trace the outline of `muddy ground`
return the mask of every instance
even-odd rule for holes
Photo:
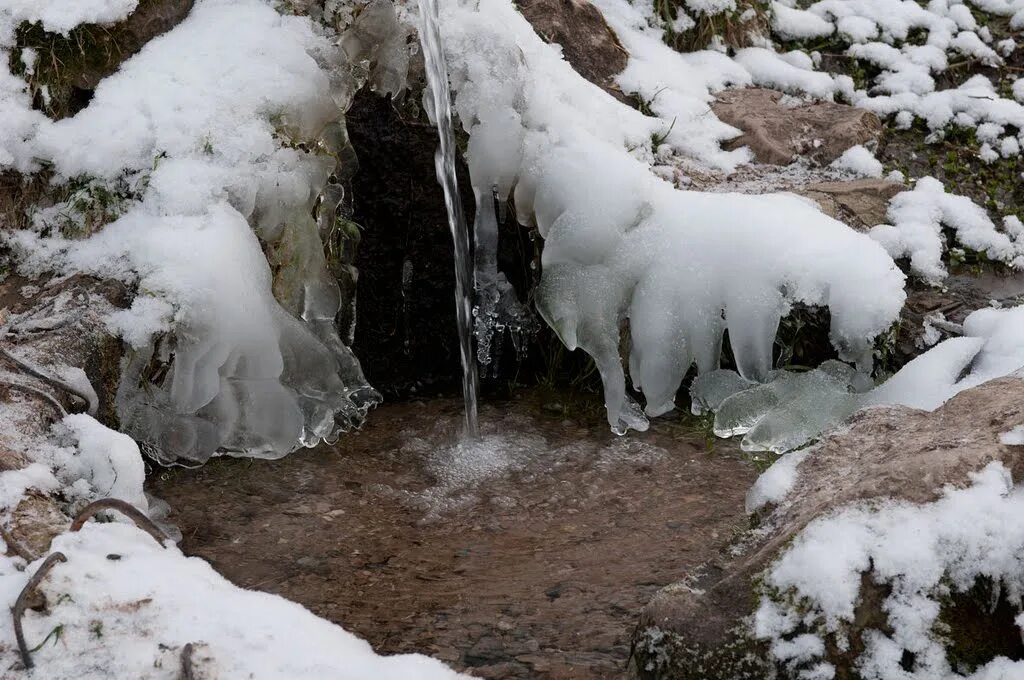
[[[613,678],[628,675],[630,638],[639,610],[659,588],[682,578],[727,544],[748,522],[742,511],[744,497],[757,472],[736,448],[718,441],[709,452],[702,435],[669,418],[648,432],[617,438],[591,419],[567,419],[556,406],[525,398],[483,407],[484,440],[476,450],[452,449],[462,418],[462,402],[442,399],[386,405],[374,411],[363,431],[344,437],[337,446],[299,452],[277,462],[219,458],[201,469],[158,472],[151,476],[151,491],[170,502],[187,553],[204,557],[236,584],[280,594],[345,627],[384,653],[423,652],[485,678]]]

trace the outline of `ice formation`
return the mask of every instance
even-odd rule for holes
[[[484,0],[476,10],[451,3],[442,14],[456,109],[471,138],[468,162],[503,194],[513,191],[518,217],[534,224],[545,241],[536,306],[569,349],[582,348],[593,357],[603,377],[609,423],[616,432],[646,428],[647,420],[627,394],[619,350],[621,323],[629,320],[630,378],[646,398],[645,414],[653,417],[673,408],[675,392],[692,362],[703,372],[717,368],[723,334],[727,330],[742,375],[760,381],[771,371],[771,349],[779,321],[794,302],[831,308],[831,338],[843,357],[869,367],[872,339],[894,320],[904,300],[903,276],[878,244],[824,215],[810,203],[791,195],[714,195],[679,191],[653,175],[645,161],[652,159],[652,135],[683,153],[694,153],[692,143],[674,140],[705,130],[707,122],[689,123],[688,110],[705,105],[709,92],[687,99],[674,128],[626,107],[578,76],[532,29],[507,0]],[[704,161],[732,162],[725,152],[705,150]]]
[[[939,621],[941,605],[952,592],[967,592],[980,577],[990,579],[995,593],[1001,593],[1018,612],[1024,610],[1024,562],[1024,490],[1013,485],[1011,475],[1002,463],[994,462],[971,476],[973,486],[962,489],[948,488],[937,502],[921,505],[889,501],[873,505],[855,505],[811,522],[764,575],[764,590],[782,595],[764,596],[753,622],[754,635],[769,642],[771,655],[798,677],[835,678],[835,668],[823,661],[826,636],[834,636],[839,645],[847,643],[846,626],[853,623],[865,571],[884,591],[881,608],[887,615],[889,630],[873,629],[864,631],[865,647],[856,658],[858,671],[863,678],[900,678],[930,680],[1017,678],[1024,675],[1024,662],[997,657],[965,677],[947,658],[943,628]]]
[[[121,216],[85,241],[62,239],[44,217],[36,220],[37,231],[16,234],[8,241],[21,251],[21,266],[30,274],[52,269],[93,273],[137,284],[143,297],[110,320],[136,350],[126,368],[117,401],[123,427],[165,461],[202,461],[216,451],[271,457],[283,455],[299,444],[313,445],[357,424],[378,399],[334,324],[343,303],[340,287],[328,269],[323,248],[333,237],[342,188],[331,180],[354,170],[342,116],[355,89],[369,76],[378,90],[403,91],[405,38],[389,2],[358,18],[339,49],[306,17],[282,16],[263,0],[200,0],[181,25],[154,40],[98,86],[88,106],[73,118],[52,122],[30,108],[24,83],[7,73],[2,81],[5,133],[0,139],[0,164],[31,172],[47,161],[59,182],[83,176],[111,184],[129,178],[140,190],[125,200]],[[4,15],[3,45],[11,46],[10,29],[22,20],[41,19],[46,29],[65,32],[74,27],[70,12],[53,10],[54,3],[30,3]],[[75,22],[121,19],[135,3],[96,0]],[[378,41],[359,40],[377,29]]]
[[[970,314],[963,324],[964,336],[945,340],[910,362],[880,386],[872,387],[848,365],[832,360],[807,373],[774,371],[763,384],[753,385],[731,371],[715,371],[695,380],[690,388],[696,413],[705,409],[715,411],[714,434],[723,437],[743,435],[742,446],[745,450],[782,453],[802,447],[861,408],[876,405],[901,405],[932,411],[961,391],[1024,369],[1024,306],[1007,309],[983,309]]]

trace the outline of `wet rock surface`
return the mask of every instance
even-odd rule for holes
[[[749,638],[744,620],[757,608],[756,579],[796,534],[813,520],[850,503],[888,498],[917,503],[936,501],[944,485],[968,486],[970,472],[978,471],[993,461],[1002,461],[1018,483],[1024,476],[1024,447],[1000,444],[999,434],[1024,421],[1024,380],[1006,377],[963,392],[932,413],[901,407],[878,407],[857,412],[843,430],[825,438],[800,465],[796,485],[782,503],[760,519],[760,526],[742,541],[732,557],[710,561],[686,580],[658,593],[644,611],[638,631],[638,666],[643,677],[727,679],[764,677],[774,669],[766,660],[765,646]],[[854,619],[852,649],[856,652],[860,632],[885,625],[885,614],[878,607],[884,597],[873,597],[869,586]],[[837,665],[839,677],[851,677],[853,655],[830,649],[829,661]],[[964,599],[961,604],[966,609],[977,606]]]
[[[727,148],[750,147],[758,162],[783,166],[802,156],[822,165],[832,162],[851,146],[876,142],[882,134],[882,124],[875,114],[855,107],[829,102],[817,102],[805,103],[789,98],[777,91],[757,88],[722,91],[711,107],[720,120],[740,129],[744,134],[728,142]]]
[[[508,445],[478,459],[443,454],[461,423],[461,403],[447,399],[380,406],[362,432],[344,438],[338,447],[295,454],[281,461],[216,460],[196,471],[174,470],[152,477],[152,491],[169,501],[184,535],[183,549],[211,561],[215,568],[239,585],[278,593],[366,638],[381,653],[424,652],[483,678],[617,678],[627,675],[631,633],[639,611],[658,589],[676,580],[725,546],[746,524],[741,500],[757,474],[752,465],[727,443],[707,452],[703,439],[662,424],[641,437],[615,438],[596,422],[566,419],[528,398],[483,407],[484,436]]]

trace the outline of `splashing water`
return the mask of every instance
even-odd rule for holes
[[[465,403],[466,436],[474,440],[478,435],[477,398],[478,374],[472,348],[472,302],[469,295],[472,267],[470,258],[468,232],[457,182],[455,163],[455,147],[447,67],[440,38],[438,8],[435,0],[419,0],[421,21],[420,38],[423,49],[430,95],[434,117],[438,130],[439,148],[435,156],[435,165],[438,181],[442,185],[454,244],[456,285],[456,308],[463,376],[463,391]]]

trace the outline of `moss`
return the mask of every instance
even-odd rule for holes
[[[1019,611],[1009,603],[1002,588],[987,578],[980,578],[969,591],[951,594],[942,604],[939,619],[942,633],[946,641],[947,657],[954,669],[967,675],[995,658],[1001,656],[1014,660],[1024,659],[1024,648],[1019,629],[1014,620]]]
[[[11,50],[10,61],[11,72],[27,80],[34,107],[57,119],[72,115],[85,106],[91,97],[91,91],[95,85],[90,76],[97,73],[108,74],[125,58],[115,29],[97,25],[84,25],[74,29],[66,36],[45,31],[40,23],[24,22],[16,30],[17,49]],[[25,47],[38,52],[33,71],[30,75],[19,55]]]
[[[60,211],[49,216],[43,223],[43,227],[66,238],[75,239],[86,238],[122,215],[131,203],[140,199],[148,182],[148,174],[126,174],[114,180],[107,181],[84,175],[74,177],[64,184],[49,187],[49,200],[62,207]]]
[[[729,639],[714,645],[706,645],[687,640],[677,634],[652,627],[639,631],[634,637],[631,657],[637,677],[643,680],[761,680],[776,676],[774,665],[768,661],[765,646],[750,637],[746,627],[742,625],[730,632]]]
[[[46,31],[40,22],[24,22],[15,29],[15,48],[10,51],[9,64],[10,72],[27,80],[34,107],[55,119],[71,116],[88,104],[93,90],[101,79],[114,72],[123,61],[136,52],[153,36],[171,27],[185,16],[191,7],[191,0],[141,0],[133,14],[141,19],[133,26],[131,20],[111,25],[87,24],[76,27],[65,35]],[[35,50],[37,55],[31,74],[20,58],[24,48]]]

